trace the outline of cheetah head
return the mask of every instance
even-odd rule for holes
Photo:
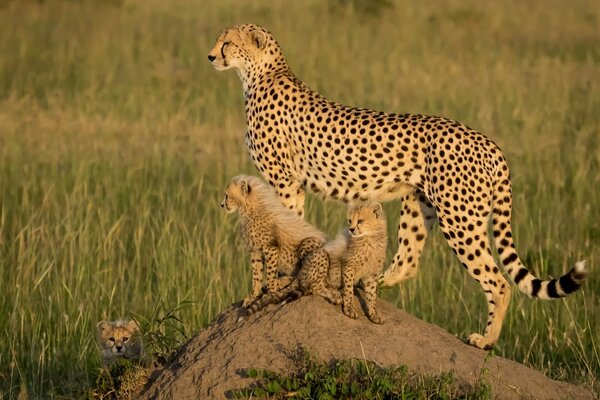
[[[249,194],[251,190],[248,180],[243,176],[238,176],[233,178],[232,182],[227,186],[221,206],[225,211],[227,213],[233,213],[239,210],[239,208],[245,204]]]
[[[381,204],[377,203],[373,203],[368,205],[360,205],[350,206],[347,213],[349,234],[355,237],[359,237],[381,231],[381,229],[385,229],[385,218]]]
[[[215,45],[207,57],[216,70],[225,70],[233,68],[241,74],[242,79],[250,74],[248,72],[260,72],[261,69],[273,67],[276,63],[282,61],[276,61],[278,57],[283,60],[279,47],[270,33],[265,29],[257,25],[249,24],[244,25],[239,25],[228,28],[221,32],[216,41]]]

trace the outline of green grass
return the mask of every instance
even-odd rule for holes
[[[461,387],[450,373],[429,377],[424,377],[414,372],[410,372],[406,366],[384,368],[373,362],[362,360],[344,360],[329,364],[318,362],[306,354],[301,358],[295,359],[295,372],[287,374],[280,374],[265,370],[250,369],[243,372],[249,377],[256,380],[248,388],[235,390],[230,393],[234,398],[243,399],[258,398],[262,399],[333,400],[351,399],[358,400],[430,399],[491,399],[491,386],[479,382],[473,387]]]
[[[558,276],[578,259],[586,259],[592,274],[583,289],[566,300],[547,302],[531,300],[515,291],[496,352],[550,375],[598,390],[600,370],[600,279],[597,272],[600,250],[600,11],[593,0],[526,2],[511,0],[492,2],[426,2],[392,1],[379,12],[360,13],[359,1],[202,1],[83,1],[0,1],[0,320],[0,398],[78,397],[94,385],[100,361],[94,338],[95,322],[135,315],[149,322],[166,317],[162,311],[193,302],[177,311],[178,329],[156,333],[170,344],[203,328],[224,308],[250,292],[249,260],[239,243],[235,220],[220,210],[221,193],[227,182],[237,173],[257,173],[249,161],[243,142],[244,122],[241,84],[234,72],[216,73],[205,58],[220,30],[235,23],[253,22],[265,25],[274,33],[298,76],[325,95],[340,102],[395,112],[426,113],[454,118],[489,135],[504,151],[512,171],[514,196],[513,228],[519,255],[541,277]],[[483,331],[487,311],[481,289],[463,270],[436,228],[425,248],[418,278],[383,293],[384,298],[413,314],[461,336]],[[343,225],[343,205],[309,197],[308,218],[331,235]],[[398,202],[386,204],[392,238],[398,216]]]

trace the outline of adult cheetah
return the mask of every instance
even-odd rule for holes
[[[586,274],[583,262],[577,263],[568,273],[557,279],[542,281],[531,274],[522,264],[515,250],[511,230],[512,197],[509,170],[505,159],[497,145],[484,135],[458,122],[446,118],[409,114],[399,115],[346,106],[332,102],[312,90],[292,73],[278,44],[269,32],[260,26],[248,24],[231,27],[221,32],[208,58],[217,70],[235,69],[243,84],[247,125],[246,143],[255,166],[276,190],[285,205],[303,215],[305,188],[345,202],[402,200],[402,209],[398,231],[399,248],[382,279],[383,285],[392,285],[415,276],[424,242],[436,218],[445,238],[471,276],[481,284],[486,296],[489,312],[484,336],[476,333],[469,336],[469,343],[480,348],[491,348],[497,340],[510,298],[510,288],[493,260],[488,234],[488,223],[491,216],[496,247],[503,266],[521,291],[531,296],[544,299],[563,297],[579,288],[583,283]]]

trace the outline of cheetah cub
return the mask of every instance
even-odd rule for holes
[[[116,321],[100,321],[97,325],[98,339],[102,354],[102,364],[104,368],[120,359],[137,360],[142,356],[143,350],[143,345],[142,340],[137,322],[133,321],[125,321],[120,320]]]
[[[273,189],[261,179],[255,177],[241,175],[234,178],[225,190],[225,194],[221,206],[228,213],[238,212],[240,221],[242,238],[244,243],[251,255],[252,281],[252,295],[247,297],[243,301],[242,306],[246,308],[260,297],[262,291],[263,273],[263,259],[266,272],[267,287],[269,292],[274,292],[289,284],[291,276],[295,275],[300,259],[298,252],[299,244],[304,240],[305,251],[323,246],[325,239],[325,235],[317,229],[305,221],[294,212],[285,207]],[[282,278],[278,278],[278,272],[287,275]]]
[[[371,321],[380,325],[385,321],[378,313],[376,309],[377,286],[378,278],[386,258],[387,242],[387,235],[386,222],[381,204],[375,203],[369,205],[357,205],[349,207],[348,216],[348,229],[346,249],[342,258],[342,291],[343,313],[352,318],[358,318],[354,305],[353,287],[360,279],[364,286],[364,293],[368,316]]]
[[[342,299],[339,289],[341,285],[341,256],[345,247],[345,239],[341,242],[337,240],[327,242],[324,246],[315,246],[313,238],[307,238],[301,242],[298,248],[298,255],[301,261],[301,267],[289,285],[277,291],[266,294],[260,297],[247,308],[247,316],[252,314],[271,304],[278,304],[290,300],[295,300],[305,295],[320,295],[333,304],[340,304]]]
[[[358,318],[353,303],[353,289],[355,284],[362,279],[368,316],[372,322],[380,324],[385,320],[376,312],[376,293],[378,276],[385,260],[387,244],[386,224],[380,203],[373,204],[348,207],[348,228],[341,232],[335,239],[328,242],[322,247],[302,252],[302,265],[296,277],[288,286],[277,292],[270,293],[259,299],[249,307],[248,314],[254,313],[270,304],[276,304],[288,299],[295,299],[307,294],[318,294],[335,304],[343,303],[343,312],[351,318]],[[343,287],[343,296],[338,290]]]

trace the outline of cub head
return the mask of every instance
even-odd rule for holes
[[[272,60],[281,54],[279,47],[270,33],[265,29],[260,26],[251,24],[233,26],[226,29],[220,33],[213,48],[207,57],[216,70],[224,70],[232,68],[236,69],[241,72],[245,72],[251,68],[265,62]]]
[[[138,346],[137,342],[141,340],[140,337],[139,327],[136,321],[130,320],[132,321],[116,321],[112,322],[106,321],[100,321],[97,326],[99,342],[104,352],[110,352],[113,357],[125,357],[130,354],[133,347]]]
[[[382,206],[378,203],[373,203],[368,205],[360,205],[350,206],[347,213],[348,223],[348,230],[353,237],[358,237],[383,231],[385,232],[386,227],[385,223],[385,219]]]
[[[230,184],[227,186],[221,206],[227,213],[232,213],[239,210],[239,208],[245,205],[248,197],[252,190],[249,183],[249,179],[244,174],[233,178]]]

